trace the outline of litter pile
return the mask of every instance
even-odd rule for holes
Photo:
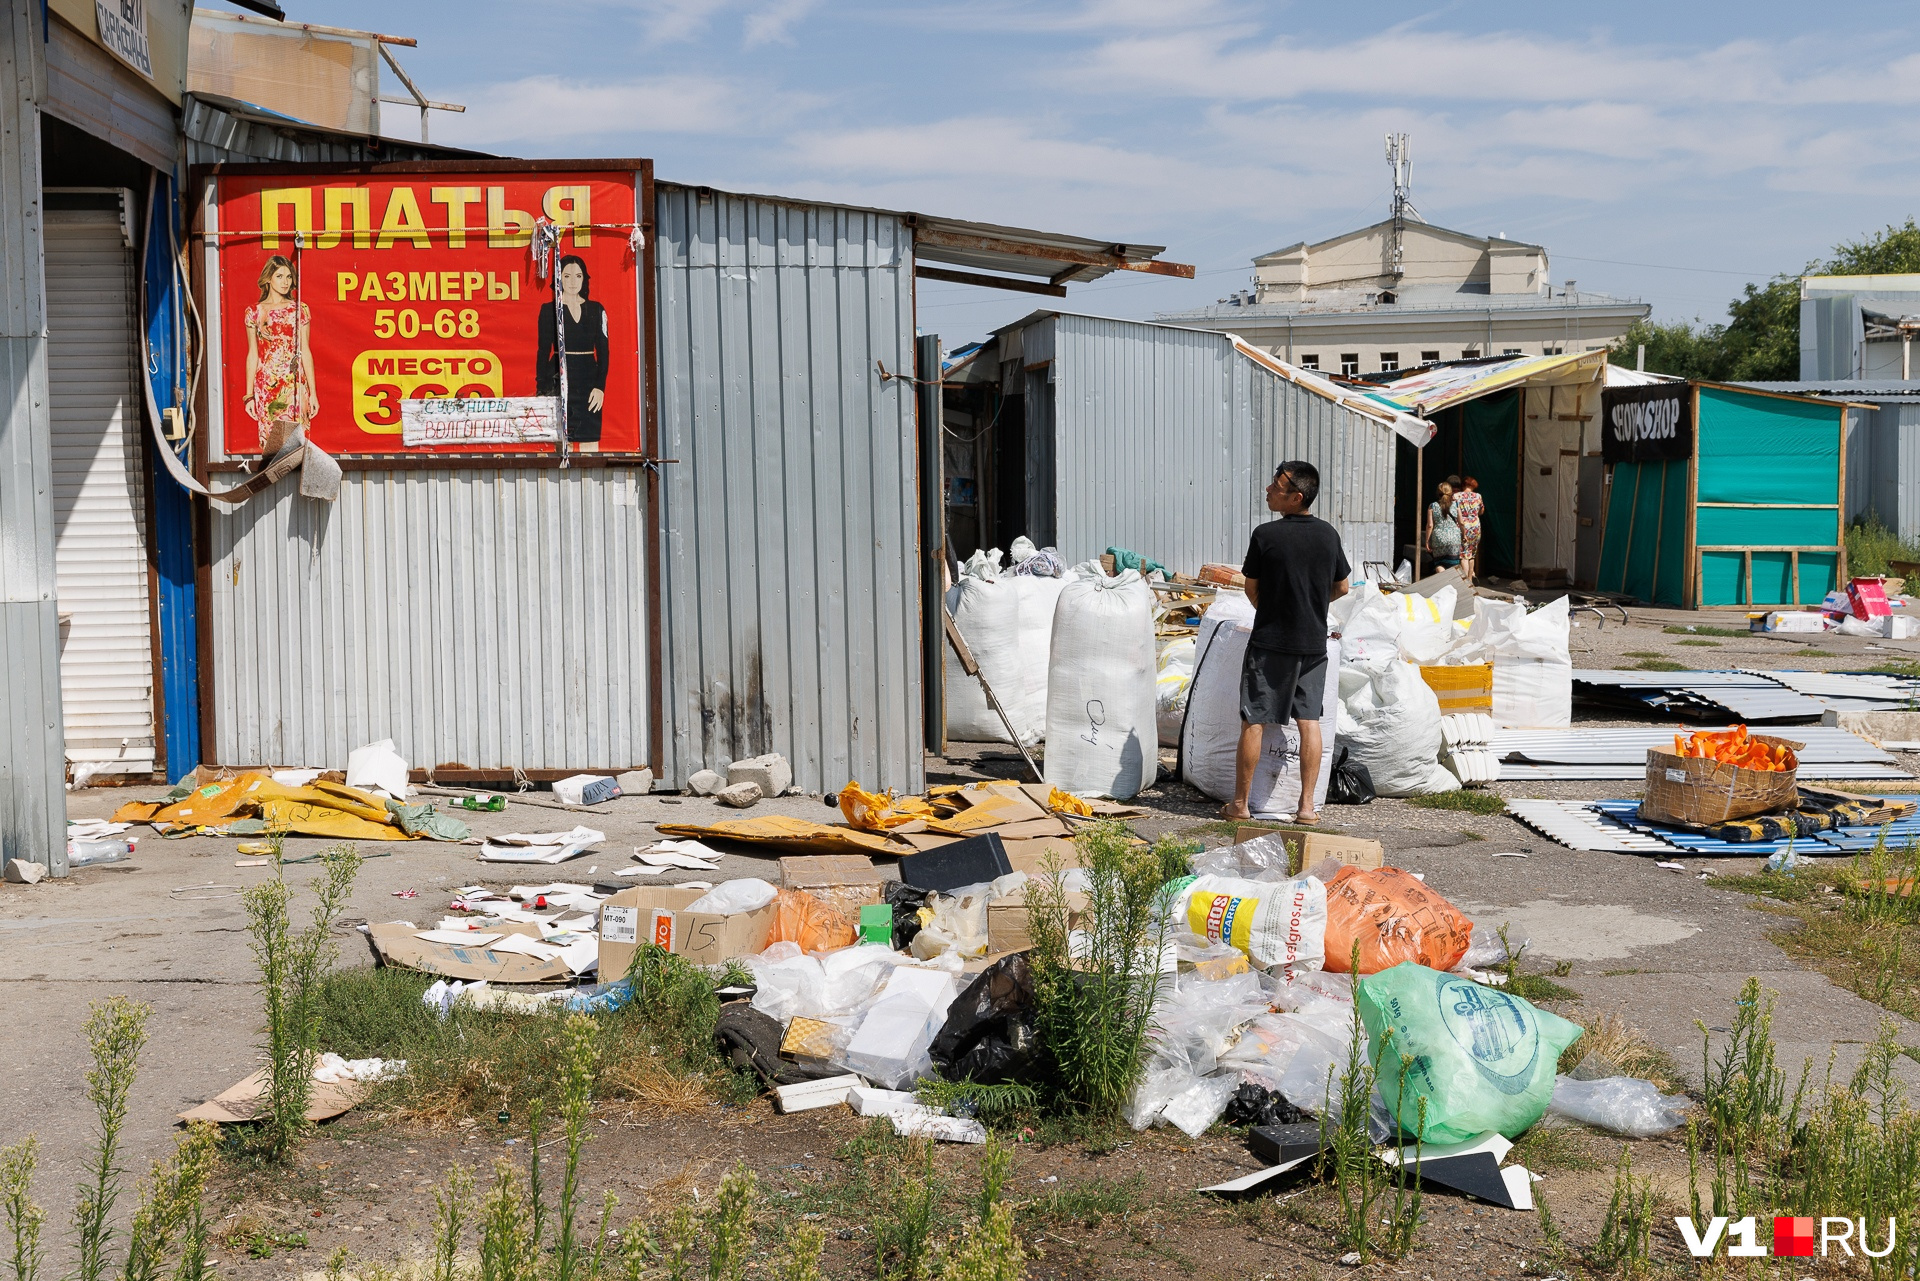
[[[756,877],[668,886],[554,884],[459,890],[445,919],[369,926],[368,937],[382,960],[439,973],[429,1005],[609,1010],[634,998],[628,972],[643,946],[653,945],[713,972],[745,970],[751,984],[724,990],[716,1038],[732,1060],[762,1077],[783,1112],[842,1105],[890,1120],[898,1133],[966,1143],[986,1138],[978,1116],[955,1114],[918,1094],[927,1080],[1040,1088],[1048,1069],[1028,895],[1044,877],[1071,919],[1070,965],[1090,965],[1098,911],[1079,843],[1046,837],[1041,865],[1012,866],[1004,829],[1086,819],[1093,804],[1057,791],[990,783],[907,798],[850,787],[840,794],[846,833],[871,839],[929,841],[886,870],[862,852],[781,857],[779,885]],[[1159,956],[1143,963],[1152,998],[1151,1032],[1125,1118],[1136,1128],[1163,1125],[1197,1136],[1224,1116],[1256,1127],[1255,1148],[1291,1169],[1312,1119],[1337,1108],[1356,1025],[1364,1030],[1368,1060],[1382,1062],[1368,1123],[1379,1141],[1423,1143],[1423,1176],[1512,1207],[1530,1205],[1530,1181],[1501,1146],[1554,1112],[1609,1126],[1678,1124],[1667,1100],[1650,1123],[1644,1107],[1628,1118],[1608,1099],[1646,1094],[1647,1083],[1623,1080],[1597,1102],[1589,1085],[1563,1101],[1554,1066],[1580,1029],[1508,992],[1486,967],[1508,959],[1503,941],[1478,939],[1469,918],[1416,874],[1385,865],[1379,844],[1313,832],[1242,831],[1250,840],[1193,856],[1191,873],[1166,882],[1153,897]],[[698,839],[676,838],[637,853],[643,877],[671,868],[718,870],[714,849]],[[515,985],[577,981],[597,968],[599,983],[538,991]]]

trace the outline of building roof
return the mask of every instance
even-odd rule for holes
[[[1415,316],[1440,316],[1487,312],[1529,312],[1543,315],[1616,311],[1638,316],[1649,314],[1650,307],[1641,301],[1591,291],[1545,294],[1525,293],[1491,294],[1483,283],[1475,282],[1459,287],[1413,285],[1394,290],[1395,302],[1378,302],[1381,289],[1324,291],[1309,299],[1280,302],[1221,302],[1187,310],[1157,313],[1158,320],[1178,322],[1193,321],[1285,319],[1304,320],[1322,316],[1346,319],[1356,315]]]
[[[1879,380],[1827,379],[1823,380],[1769,381],[1750,381],[1733,384],[1740,387],[1785,394],[1830,398],[1852,401],[1920,400],[1920,382],[1906,382]]]
[[[1408,229],[1417,228],[1422,232],[1456,240],[1462,243],[1520,249],[1531,249],[1546,253],[1544,246],[1511,240],[1498,236],[1480,236],[1443,227],[1410,217],[1404,224]],[[1253,261],[1257,264],[1303,251],[1309,254],[1393,225],[1393,219],[1388,219],[1309,244],[1303,241],[1256,256]]]

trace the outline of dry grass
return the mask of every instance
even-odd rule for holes
[[[1625,1074],[1652,1081],[1663,1093],[1672,1093],[1683,1087],[1678,1068],[1670,1056],[1615,1014],[1608,1013],[1582,1022],[1586,1033],[1569,1048],[1579,1061],[1592,1053],[1615,1065]]]
[[[630,1101],[637,1106],[631,1110],[635,1117],[683,1114],[705,1110],[718,1101],[707,1077],[687,1074],[652,1054],[640,1054],[620,1060],[602,1071],[600,1083],[607,1097]]]

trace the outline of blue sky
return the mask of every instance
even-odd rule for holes
[[[1719,317],[1744,282],[1800,268],[1835,242],[1905,218],[1918,204],[1906,119],[1920,91],[1920,10],[1893,4],[1703,4],[1344,6],[1131,0],[871,6],[822,0],[588,0],[532,5],[487,0],[409,5],[356,0],[286,0],[289,18],[417,37],[401,60],[429,96],[469,104],[465,116],[434,116],[433,139],[519,156],[651,156],[662,179],[907,209],[1168,246],[1166,256],[1200,268],[1194,282],[1123,275],[1071,290],[1066,307],[1131,318],[1208,302],[1248,283],[1252,255],[1382,218],[1391,188],[1381,138],[1389,130],[1412,134],[1414,203],[1432,223],[1547,245],[1555,281],[1646,300],[1659,318]],[[920,323],[957,346],[1047,300],[922,281]],[[388,106],[387,133],[413,135],[413,113]]]

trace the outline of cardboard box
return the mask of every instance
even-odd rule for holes
[[[1891,610],[1884,587],[1884,579],[1879,577],[1856,577],[1851,580],[1847,590],[1853,613],[1856,618],[1867,620],[1890,616]]]
[[[603,902],[600,911],[600,976],[603,981],[624,977],[640,942],[655,943],[697,965],[718,965],[733,957],[758,954],[769,945],[776,921],[777,905],[772,903],[754,911],[730,915],[685,912],[686,907],[704,895],[705,890],[642,886],[624,890]]]
[[[988,909],[989,954],[999,954],[1026,950],[1033,946],[1028,908],[1024,890],[992,901]],[[1085,893],[1074,892],[1067,895],[1070,928],[1079,928],[1089,900]]]
[[[1079,867],[1081,863],[1078,847],[1070,840],[1055,837],[1038,839],[1010,839],[1003,841],[1012,870],[1025,872],[1030,876],[1044,875],[1049,856],[1056,859],[1061,870]]]
[[[1321,832],[1307,832],[1295,830],[1277,831],[1253,827],[1239,827],[1236,832],[1236,845],[1265,836],[1280,836],[1288,847],[1291,857],[1290,871],[1296,875],[1327,857],[1332,857],[1345,865],[1368,870],[1384,866],[1384,849],[1380,842],[1368,839],[1342,836]]]
[[[791,856],[781,858],[782,880],[786,887],[804,891],[847,920],[850,925],[858,925],[862,907],[881,903],[883,887],[889,876],[876,868],[868,855],[833,855]]]

